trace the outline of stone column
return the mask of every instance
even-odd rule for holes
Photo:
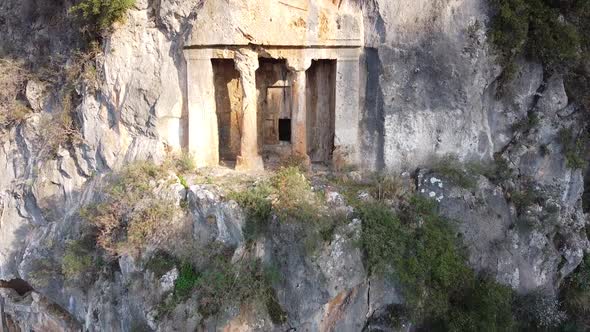
[[[185,56],[187,63],[187,78],[188,142],[188,151],[193,157],[197,167],[217,166],[219,162],[218,124],[217,121],[213,75],[212,63],[209,54],[206,50],[190,50],[185,50]]]
[[[291,133],[292,153],[302,158],[305,166],[309,167],[311,163],[307,151],[307,120],[306,97],[306,71],[311,65],[311,60],[307,61],[303,59],[299,61],[288,60],[288,64],[291,71],[290,78],[290,82],[292,94],[292,106]]]
[[[360,88],[360,55],[358,50],[349,50],[351,54],[347,54],[337,60],[336,81],[335,120],[335,128],[333,164],[337,167],[348,165],[359,165],[359,132]]]
[[[263,160],[258,151],[257,104],[256,78],[255,73],[259,66],[258,53],[248,49],[243,49],[236,52],[235,57],[235,64],[236,68],[240,73],[240,80],[243,91],[242,112],[242,125],[240,154],[237,158],[236,167],[237,170],[264,170]]]

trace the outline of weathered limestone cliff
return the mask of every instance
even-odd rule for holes
[[[403,174],[404,188],[439,201],[439,214],[452,219],[464,242],[470,266],[523,294],[541,290],[554,296],[565,277],[573,272],[590,249],[587,211],[583,210],[584,170],[569,165],[560,133],[586,131],[580,106],[566,93],[563,76],[548,73],[541,64],[519,58],[517,74],[498,96],[502,67],[488,37],[492,13],[486,0],[248,0],[138,0],[102,41],[91,60],[75,51],[85,39],[68,12],[72,1],[7,0],[0,4],[0,55],[7,60],[4,73],[18,72],[24,78],[2,85],[29,109],[23,117],[0,127],[0,296],[7,301],[8,331],[57,331],[66,330],[109,331],[217,331],[393,331],[387,318],[391,307],[404,302],[401,287],[388,279],[371,275],[358,240],[362,224],[337,189],[318,179],[312,186],[326,197],[326,206],[345,215],[326,241],[317,241],[310,256],[304,225],[279,222],[275,215],[266,234],[252,243],[244,229],[249,213],[230,198],[230,188],[241,181],[255,184],[271,176],[260,169],[272,167],[270,155],[284,156],[263,144],[265,121],[255,111],[270,99],[261,99],[255,70],[266,65],[270,72],[285,71],[269,88],[292,89],[288,116],[279,115],[272,121],[289,120],[292,152],[302,156],[307,166],[317,158],[336,165],[347,180],[375,171]],[[68,279],[61,268],[70,243],[83,240],[90,226],[82,212],[94,203],[106,201],[113,206],[118,202],[108,188],[112,176],[134,162],[148,160],[161,165],[182,151],[189,151],[199,167],[219,164],[220,136],[215,110],[212,58],[234,61],[237,74],[235,103],[245,118],[236,155],[237,167],[258,172],[244,173],[209,168],[191,177],[166,169],[149,181],[150,194],[137,200],[140,209],[157,201],[167,202],[175,209],[160,226],[159,241],[149,242],[139,253],[122,251],[91,273]],[[216,247],[231,248],[230,259],[234,263],[249,255],[275,266],[282,278],[272,286],[273,297],[286,319],[277,319],[267,311],[232,303],[209,317],[199,310],[202,299],[192,296],[164,310],[182,270],[179,262],[160,274],[147,264],[162,251],[196,261],[212,255]],[[461,186],[436,164],[451,153],[461,163],[493,163],[502,160],[508,177],[477,173],[476,186]],[[325,90],[309,83],[305,73],[320,59],[336,62],[321,64],[334,75]],[[311,131],[306,109],[323,109],[332,108],[333,127]],[[305,94],[315,86],[326,99],[309,103]],[[521,129],[534,109],[535,126]],[[318,137],[333,138],[328,149]],[[363,200],[371,194],[354,192]],[[330,150],[329,160],[320,151]],[[322,167],[314,174],[321,179]],[[404,321],[403,330],[413,326]]]

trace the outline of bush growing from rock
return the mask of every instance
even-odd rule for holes
[[[438,215],[435,210],[435,203],[418,195],[410,199],[397,216],[383,203],[363,203],[359,208],[359,215],[363,222],[361,242],[367,256],[368,273],[392,277],[402,288],[405,301],[415,322],[421,324],[428,330],[442,330],[473,331],[482,329],[489,330],[505,330],[513,324],[511,309],[511,290],[486,278],[478,278],[468,266],[458,247],[457,238],[448,221]]]
[[[464,165],[460,162],[456,156],[452,155],[449,155],[442,158],[436,162],[432,168],[436,172],[443,176],[455,184],[466,189],[474,189],[476,186],[476,179],[474,176],[474,174],[468,173]]]
[[[161,278],[165,274],[174,268],[178,263],[177,259],[166,252],[162,251],[158,251],[154,253],[146,263],[145,267],[149,270],[153,272],[157,278]]]
[[[365,205],[360,208],[360,216],[363,221],[362,243],[367,255],[368,265],[371,273],[385,273],[389,265],[393,267],[393,276],[404,287],[406,300],[419,315],[431,314],[430,311],[445,311],[448,307],[448,294],[455,283],[461,282],[468,273],[468,269],[456,246],[456,239],[449,227],[448,222],[435,214],[431,202],[416,195],[399,218],[384,205],[378,203]]]
[[[590,3],[584,0],[574,1],[528,0],[490,0],[491,7],[495,11],[490,32],[490,39],[500,52],[504,71],[501,78],[501,83],[505,83],[511,80],[516,73],[516,60],[519,56],[523,55],[543,63],[548,73],[557,72],[565,74],[565,88],[575,93],[567,93],[571,98],[575,99],[583,105],[590,111],[590,95],[587,90],[590,80],[590,72],[588,71],[590,43],[587,32],[590,28]],[[500,83],[500,93],[505,85]]]
[[[61,267],[59,263],[52,258],[39,258],[35,259],[31,262],[30,271],[26,279],[30,283],[33,288],[37,289],[47,287],[49,286],[51,280],[54,280],[60,273]]]
[[[567,167],[574,169],[584,169],[586,166],[586,157],[589,150],[588,146],[590,145],[590,134],[583,132],[578,135],[574,134],[570,128],[564,128],[559,131],[558,135],[559,141],[563,148],[563,154],[565,155]]]
[[[576,61],[579,57],[578,49],[583,41],[580,34],[581,25],[577,18],[588,14],[583,1],[579,1],[573,6],[546,0],[491,0],[491,5],[496,11],[493,21],[491,33],[491,39],[503,54],[507,62],[513,61],[515,57],[526,51],[529,56],[539,59],[545,64],[551,67],[556,67],[564,64],[569,61]],[[564,15],[571,20],[560,19],[560,15]]]
[[[33,112],[24,101],[20,97],[24,96],[27,81],[31,75],[25,68],[23,62],[5,58],[0,59],[0,126],[5,127],[9,127],[20,123],[25,119],[27,115]]]
[[[590,256],[587,255],[574,273],[567,277],[563,284],[561,291],[561,298],[569,318],[568,322],[564,326],[569,327],[571,331],[586,331],[590,329]]]
[[[258,259],[242,256],[236,262],[232,262],[233,249],[229,248],[218,248],[214,246],[208,249],[213,253],[204,266],[197,268],[188,262],[183,262],[180,266],[179,275],[175,282],[172,294],[160,304],[160,315],[165,315],[169,313],[180,303],[195,294],[198,300],[198,311],[205,317],[214,316],[227,306],[249,304],[266,308],[268,314],[275,323],[280,324],[285,321],[286,315],[277,300],[272,284],[277,281],[277,273],[270,267],[265,265]]]
[[[78,15],[83,19],[87,27],[92,33],[97,34],[101,31],[110,30],[113,24],[123,19],[126,12],[134,6],[136,0],[83,0],[69,9],[71,13]]]
[[[125,252],[134,252],[145,247],[148,243],[161,240],[167,229],[164,225],[173,218],[175,211],[175,204],[171,200],[159,198],[155,191],[166,172],[164,168],[147,161],[140,161],[129,165],[116,174],[111,176],[105,189],[105,196],[100,203],[86,206],[81,212],[81,216],[88,221],[97,229],[97,244],[109,254],[115,257]]]
[[[309,182],[303,173],[296,167],[280,168],[273,176],[270,181],[273,189],[273,207],[278,216],[281,221],[288,221],[292,220],[305,221],[313,221],[319,219],[319,203],[317,195],[314,193]]]
[[[400,178],[394,175],[390,174],[378,174],[373,174],[372,187],[371,185],[372,190],[370,190],[371,195],[376,199],[380,201],[387,200],[392,200],[400,197],[403,191],[403,187]]]
[[[183,174],[193,172],[196,170],[196,165],[194,159],[190,153],[186,151],[185,151],[180,154],[174,156],[172,162],[174,167],[178,173]]]
[[[270,190],[269,186],[265,184],[261,184],[239,192],[233,192],[228,195],[228,198],[235,200],[246,212],[246,222],[243,230],[246,241],[252,241],[257,239],[261,235],[266,233],[266,230],[272,214],[272,204],[268,197],[270,194]]]
[[[289,167],[279,169],[271,178],[269,182],[262,182],[244,191],[232,192],[228,197],[234,200],[245,210],[247,219],[243,231],[247,241],[252,241],[266,233],[273,214],[277,216],[279,222],[286,223],[290,222],[304,224],[305,238],[305,245],[310,253],[314,252],[322,241],[329,241],[335,228],[336,224],[347,219],[341,214],[327,210],[324,203],[318,194],[314,192],[308,180],[298,167]]]
[[[83,274],[91,270],[94,266],[93,248],[90,247],[88,241],[80,240],[75,240],[67,243],[61,266],[64,277],[69,280],[79,279]]]

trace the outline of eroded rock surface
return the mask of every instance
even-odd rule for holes
[[[196,311],[197,303],[190,299],[165,318],[159,317],[157,307],[178,277],[178,270],[172,269],[159,278],[131,256],[120,257],[104,272],[80,284],[66,284],[60,268],[65,243],[80,236],[80,208],[99,196],[102,176],[135,160],[163,161],[167,151],[183,145],[187,134],[181,120],[186,112],[186,65],[182,49],[194,25],[210,20],[202,1],[138,1],[112,35],[105,40],[97,65],[100,80],[95,88],[76,86],[75,122],[80,128],[81,139],[71,146],[61,147],[50,159],[42,156],[45,145],[41,136],[48,115],[61,111],[61,102],[49,87],[30,79],[24,94],[33,111],[22,124],[1,131],[0,135],[0,280],[24,279],[35,291],[24,297],[2,288],[2,297],[39,312],[32,316],[13,315],[13,324],[37,330],[66,329],[97,331],[161,330],[260,330],[336,331],[383,330],[388,307],[402,302],[400,291],[386,281],[367,277],[360,248],[354,244],[361,222],[356,220],[336,230],[331,242],[310,258],[300,240],[301,227],[273,222],[270,235],[257,243],[257,256],[277,265],[284,278],[276,287],[278,302],[290,315],[284,325],[275,325],[265,313],[226,308],[219,320],[203,317]],[[506,88],[511,93],[496,98],[497,79],[501,71],[485,34],[490,22],[486,0],[336,1],[341,6],[359,6],[364,16],[364,38],[362,74],[364,94],[361,109],[362,166],[368,169],[412,170],[437,156],[454,153],[462,160],[489,160],[499,151],[519,178],[503,188],[480,176],[476,191],[457,187],[438,174],[423,172],[418,178],[418,190],[439,201],[441,214],[458,221],[457,226],[469,251],[469,261],[475,269],[492,272],[498,279],[523,293],[541,287],[552,289],[577,266],[589,247],[586,230],[588,216],[582,211],[583,171],[568,169],[558,137],[560,128],[579,126],[576,108],[569,100],[559,76],[546,78],[541,65],[520,60],[518,77]],[[68,58],[80,41],[65,18],[68,0],[52,7],[40,1],[7,1],[0,4],[0,51],[31,61],[32,70],[42,67],[53,54]],[[163,189],[162,196],[173,197],[178,208],[186,198],[191,218],[170,220],[170,234],[190,239],[200,246],[215,241],[244,251],[244,212],[221,196],[214,186],[200,185],[186,189],[176,183]],[[530,186],[544,199],[518,210],[506,193]],[[525,118],[533,107],[539,117],[538,127],[524,134],[514,133],[513,124]],[[251,18],[226,13],[234,24],[240,26]],[[51,311],[44,301],[63,308],[67,317]],[[330,203],[348,210],[335,194]],[[228,1],[226,5],[246,6],[240,1]],[[337,29],[339,22],[329,22],[330,29]],[[320,29],[321,22],[313,22],[314,31]],[[551,153],[539,152],[544,145]]]

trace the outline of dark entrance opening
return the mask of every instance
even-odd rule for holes
[[[285,60],[281,60],[264,58],[259,58],[259,67],[256,73],[256,82],[258,94],[259,141],[261,150],[272,150],[281,143],[290,141],[290,128],[286,131],[284,121],[291,119],[291,92],[288,81],[288,71]]]
[[[216,110],[218,123],[219,155],[221,161],[235,161],[241,146],[241,127],[242,105],[243,96],[239,73],[235,68],[233,59],[212,59],[215,92]]]
[[[279,141],[287,142],[291,142],[291,119],[279,119]]]
[[[332,154],[334,149],[335,117],[336,70],[337,64],[335,60],[314,60],[311,66],[307,71],[307,85],[306,89],[307,99],[307,134],[308,154],[312,162],[319,163],[330,163],[332,159]]]

